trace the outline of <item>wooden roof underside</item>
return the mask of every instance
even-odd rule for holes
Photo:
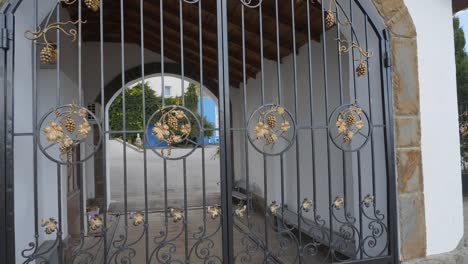
[[[452,1],[453,9],[453,13],[455,13],[457,12],[465,9],[468,8],[468,0],[454,0]]]
[[[242,31],[245,35],[245,56],[246,78],[255,77],[261,68],[261,53],[259,8],[244,8],[244,31],[242,25],[241,13],[242,5],[240,0],[228,1],[228,26],[230,79],[231,85],[236,87],[243,81]],[[201,0],[203,71],[204,78],[217,79],[218,74],[217,49],[218,44],[217,35],[217,29],[216,0]],[[195,70],[200,70],[199,31],[199,11],[198,4],[183,3],[183,13],[184,65],[188,66]],[[181,63],[180,28],[180,10],[179,1],[169,0],[164,0],[163,27],[164,56],[178,63]],[[160,11],[160,1],[144,1],[144,47],[157,53],[161,54]],[[263,55],[265,59],[277,60],[276,21],[276,14],[275,1],[263,1],[262,11],[263,33]],[[112,0],[104,0],[104,41],[121,43],[121,30],[120,1]],[[140,25],[140,0],[125,0],[124,5],[124,38],[126,43],[132,43],[141,44]],[[280,39],[279,48],[281,58],[292,53],[292,35],[291,6],[290,1],[278,1],[280,6],[278,10],[279,20],[278,26]],[[307,43],[307,16],[306,1],[295,1],[295,24],[296,44],[297,48]],[[99,12],[95,13],[84,7],[82,7],[82,18],[88,22],[82,26],[83,41],[100,41],[100,22]],[[310,1],[310,16],[311,38],[316,41],[320,40],[322,28],[321,6],[316,2]],[[72,19],[78,19],[78,8],[74,5],[69,7]]]

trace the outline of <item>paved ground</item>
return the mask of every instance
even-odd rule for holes
[[[149,212],[148,231],[144,232],[143,225],[134,226],[130,214],[124,215],[125,184],[124,179],[123,146],[121,142],[112,140],[108,145],[110,159],[108,163],[111,176],[111,206],[110,210],[108,239],[110,247],[109,257],[112,262],[122,262],[129,256],[133,263],[145,263],[146,255],[151,259],[150,263],[183,263],[186,259],[193,263],[222,263],[216,260],[222,257],[222,232],[220,218],[212,219],[203,210],[203,197],[206,197],[206,206],[220,204],[220,171],[219,158],[214,158],[217,147],[206,147],[204,155],[204,172],[202,168],[202,150],[197,148],[186,160],[186,190],[184,190],[184,170],[183,161],[167,161],[165,165],[163,159],[150,150],[147,153],[147,177]],[[278,234],[273,219],[266,221],[262,212],[253,212],[250,219],[251,229],[247,228],[246,219],[236,219],[234,227],[234,249],[237,263],[264,263],[265,233],[268,233],[268,246],[270,253],[283,263],[294,263],[297,257],[297,246],[292,233]],[[143,152],[129,146],[126,151],[126,194],[129,212],[144,211],[145,184]],[[184,208],[184,191],[186,191],[189,208],[185,227],[183,221],[174,223],[172,218],[164,213],[164,208],[171,207]],[[87,245],[95,245],[88,251],[99,260],[103,258],[103,249],[98,237],[87,237]],[[313,256],[308,256],[304,259],[306,263],[328,263],[328,257],[323,255],[318,247]],[[186,151],[174,149],[172,155],[177,156]],[[304,238],[303,245],[311,242]],[[166,178],[164,174],[164,167],[166,167]],[[201,231],[204,239],[200,240]],[[310,253],[315,250],[311,246]],[[261,241],[258,245],[254,240]]]
[[[148,232],[144,232],[143,225],[134,226],[131,218],[119,215],[109,217],[109,228],[108,239],[110,247],[108,257],[110,263],[124,263],[128,256],[132,263],[146,263],[146,256],[150,259],[149,263],[184,263],[188,259],[190,264],[207,263],[221,263],[222,253],[222,232],[220,218],[212,219],[208,217],[204,218],[204,213],[202,209],[193,209],[188,211],[187,228],[182,221],[176,223],[168,216],[167,226],[165,213],[149,213]],[[254,233],[248,232],[246,226],[238,218],[234,227],[234,247],[235,263],[264,263],[264,237],[265,226],[264,218],[257,213],[251,217]],[[269,241],[268,246],[271,253],[279,263],[297,263],[297,245],[287,234],[279,235],[276,231],[272,220],[268,222]],[[95,257],[95,263],[102,263],[103,256],[102,237],[88,237],[85,246],[86,250],[73,263],[87,262],[86,258],[91,255]],[[304,263],[329,263],[329,258],[319,251],[315,251],[314,256],[304,256]],[[261,241],[259,245],[254,243],[254,239]],[[304,239],[304,244],[311,242]]]
[[[207,205],[219,204],[220,190],[220,171],[219,158],[214,157],[217,150],[217,146],[207,146],[204,152],[204,167],[202,162],[203,151],[199,148],[186,158],[187,199],[189,207],[195,207],[202,206],[203,190],[206,193]],[[166,162],[167,192],[165,192],[164,169],[164,160],[152,151],[148,149],[147,154],[147,175],[148,201],[150,210],[165,209],[165,198],[164,194],[167,194],[168,207],[183,207],[184,191],[184,169],[182,160],[169,160]],[[142,210],[144,206],[145,189],[143,152],[134,150],[134,148],[126,147],[127,194],[128,210],[131,211]],[[110,210],[113,212],[123,211],[123,207],[125,194],[124,181],[123,145],[119,141],[111,140],[108,145],[109,153],[109,158],[108,165],[110,169],[110,174],[111,196],[112,204]],[[187,149],[173,149],[171,157],[179,156],[187,152]]]
[[[163,159],[151,151],[147,151],[147,172],[149,213],[148,232],[148,246],[146,246],[146,234],[141,226],[133,227],[131,219],[127,218],[128,226],[125,215],[118,215],[124,212],[124,200],[125,196],[124,181],[123,146],[119,141],[112,140],[108,145],[110,156],[109,164],[111,179],[111,205],[110,212],[115,226],[112,236],[108,238],[113,246],[110,252],[109,257],[118,259],[128,254],[135,255],[131,263],[144,263],[148,251],[148,257],[153,259],[151,263],[165,262],[166,258],[170,258],[174,261],[183,260],[187,257],[191,263],[204,263],[204,254],[208,254],[213,258],[222,257],[221,249],[222,241],[219,217],[213,220],[200,209],[203,204],[203,191],[205,191],[206,205],[220,204],[220,170],[219,159],[214,157],[217,151],[217,147],[206,147],[205,152],[204,172],[202,170],[202,149],[197,149],[186,159],[187,193],[188,207],[192,208],[188,213],[186,231],[182,222],[175,223],[169,217],[166,230],[164,209],[166,205],[165,193],[167,194],[167,206],[184,208],[184,172],[183,161],[166,161],[167,192],[165,192],[164,169],[164,163]],[[132,212],[144,209],[144,171],[143,152],[130,147],[126,149],[127,171],[127,195],[128,211]],[[248,234],[246,226],[242,221],[238,220],[234,230],[234,244],[238,263],[262,263],[264,259],[264,249],[256,245]],[[272,254],[278,254],[285,263],[291,263],[295,261],[297,247],[291,239],[286,236],[279,236],[274,229],[273,220],[271,220],[267,229],[269,234],[269,248]],[[262,242],[265,238],[265,221],[263,216],[259,213],[252,216],[251,221],[256,231],[254,236]],[[205,240],[197,240],[196,235],[204,229],[209,238]],[[119,246],[124,246],[120,236],[127,237],[125,245],[131,248],[118,253]],[[171,243],[158,244],[154,241],[159,241],[163,238],[156,238],[163,234]],[[174,149],[171,154],[176,157],[187,151]],[[287,248],[280,251],[280,243]],[[318,257],[309,257],[310,262]],[[205,176],[203,186],[203,172]],[[96,249],[96,253],[103,250]]]

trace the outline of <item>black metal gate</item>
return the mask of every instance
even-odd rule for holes
[[[2,263],[387,263],[398,263],[391,80],[386,29],[371,1],[356,0],[39,0],[10,0],[1,7],[0,20],[1,149],[0,246]]]

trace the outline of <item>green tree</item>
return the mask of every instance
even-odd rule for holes
[[[455,52],[456,64],[457,91],[458,95],[458,102],[468,102],[468,57],[465,48],[466,43],[464,31],[461,27],[459,18],[455,17],[453,21],[454,31]]]
[[[198,112],[198,103],[199,87],[196,85],[192,83],[191,82],[187,88],[187,90],[185,93],[185,106],[189,109],[194,112]]]
[[[142,95],[142,84],[140,83],[132,87],[125,89],[126,123],[126,130],[144,130]],[[199,134],[199,131],[195,117],[202,122],[202,118],[206,130],[204,136],[212,136],[214,125],[198,113],[198,86],[191,83],[190,84],[184,96],[185,106],[193,112],[195,116],[187,115],[192,123],[192,129],[189,137],[194,141],[196,141]],[[109,109],[109,126],[112,131],[123,131],[123,96],[119,95],[112,104]],[[144,86],[145,92],[145,111],[146,123],[148,122],[150,117],[162,107],[162,97],[156,95],[155,91],[146,82]],[[164,99],[165,106],[182,104],[182,97],[168,97]],[[126,135],[127,140],[133,142],[137,135],[132,133]],[[121,133],[112,134],[112,137],[123,137]]]

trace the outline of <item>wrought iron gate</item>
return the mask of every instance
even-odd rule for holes
[[[1,7],[0,64],[1,78],[0,153],[2,174],[0,208],[0,258],[8,263],[384,263],[398,263],[391,80],[386,29],[371,1],[357,0],[155,0],[10,0]],[[206,98],[215,102],[215,121],[208,121]],[[170,78],[177,80],[181,94],[173,96],[167,83]],[[219,141],[207,142],[206,137],[219,134]],[[159,90],[146,86],[153,79]]]

